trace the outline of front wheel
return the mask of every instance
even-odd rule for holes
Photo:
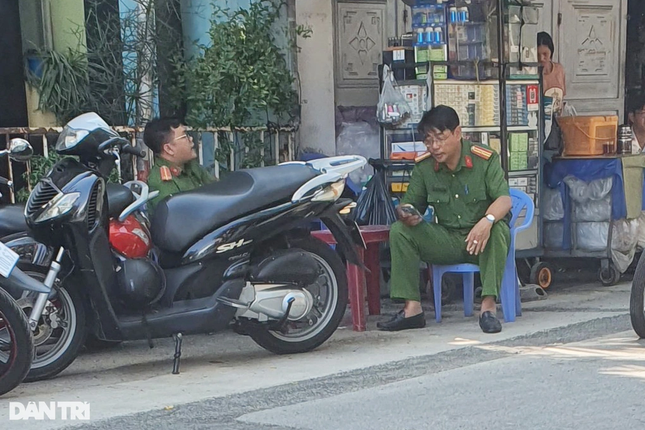
[[[85,341],[87,328],[85,307],[82,296],[77,289],[59,285],[57,280],[55,286],[58,293],[55,298],[47,302],[37,327],[33,334],[35,349],[35,353],[31,369],[26,378],[25,382],[32,382],[52,378],[67,368],[76,359]],[[29,315],[39,294],[31,292],[25,292],[17,301],[27,316]],[[44,281],[48,268],[30,266],[22,268],[25,273],[40,281]]]
[[[32,361],[34,348],[33,341],[26,317],[12,297],[2,289],[0,289],[0,396],[12,390],[21,383],[29,371]]]
[[[348,301],[348,295],[347,280],[345,268],[338,254],[324,242],[310,236],[292,243],[292,247],[301,249],[311,255],[316,261],[320,269],[320,276],[316,282],[306,287],[314,298],[314,305],[309,314],[297,321],[290,321],[283,332],[258,328],[250,331],[249,335],[260,346],[276,354],[290,354],[308,352],[323,344],[334,332],[338,327],[344,315]]]

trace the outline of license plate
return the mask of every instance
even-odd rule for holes
[[[11,249],[4,244],[5,243],[0,242],[0,275],[6,278],[8,278],[15,267],[19,259],[19,255]]]

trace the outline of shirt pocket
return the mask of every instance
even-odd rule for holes
[[[474,203],[488,200],[488,196],[484,187],[478,188],[480,187],[473,189],[471,189],[469,193],[466,197],[466,201]]]
[[[433,191],[428,194],[427,201],[428,205],[431,206],[443,205],[449,203],[450,197],[448,191]]]

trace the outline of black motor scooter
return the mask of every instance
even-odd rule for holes
[[[57,163],[32,191],[26,207],[26,219],[35,239],[51,247],[54,265],[61,265],[66,276],[65,287],[81,297],[85,304],[74,320],[78,331],[83,324],[99,339],[110,341],[149,339],[174,336],[180,346],[181,334],[214,332],[226,328],[233,322],[240,333],[248,334],[259,345],[275,353],[299,353],[312,350],[327,340],[337,328],[345,312],[347,303],[347,281],[343,262],[338,252],[311,236],[307,227],[314,219],[321,219],[336,237],[338,251],[350,262],[362,266],[355,245],[365,246],[356,225],[343,219],[338,213],[351,201],[340,199],[348,173],[365,165],[365,158],[358,156],[331,157],[310,162],[291,162],[276,166],[230,172],[219,182],[166,198],[158,204],[150,220],[150,231],[154,247],[145,258],[128,258],[111,248],[108,236],[108,219],[115,208],[108,205],[105,177],[121,154],[142,155],[95,114],[89,113],[73,119],[65,127],[56,144],[58,154],[78,156],[79,160],[66,158]],[[53,376],[73,361],[80,347],[70,342],[70,347],[49,365],[40,368],[38,378]],[[135,201],[122,210],[130,213],[143,210],[149,196],[146,184],[138,184]],[[48,299],[41,294],[30,315],[30,321],[38,321]]]
[[[20,384],[26,376],[31,366],[34,354],[34,345],[32,331],[25,314],[14,299],[7,291],[28,292],[49,296],[52,289],[30,277],[15,266],[20,256],[0,242],[0,396],[12,390]],[[8,155],[11,160],[23,162],[28,160],[33,154],[32,146],[24,139],[13,139],[8,142],[6,150],[0,151],[0,157]],[[11,186],[11,182],[0,176],[0,184]],[[0,208],[0,221],[8,221],[1,218],[6,214]],[[0,227],[11,223],[4,223],[0,222]]]

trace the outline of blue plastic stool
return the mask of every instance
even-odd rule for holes
[[[521,303],[515,257],[515,249],[516,233],[530,227],[534,216],[534,202],[527,194],[519,190],[511,189],[510,193],[512,201],[510,228],[511,241],[500,290],[501,302],[505,322],[514,322],[516,317],[521,315]],[[464,316],[473,316],[474,298],[474,274],[480,271],[478,265],[470,264],[457,264],[455,265],[432,265],[432,274],[436,322],[441,322],[442,277],[446,273],[463,273],[464,303]],[[520,226],[515,226],[517,219],[525,209],[525,220]]]

